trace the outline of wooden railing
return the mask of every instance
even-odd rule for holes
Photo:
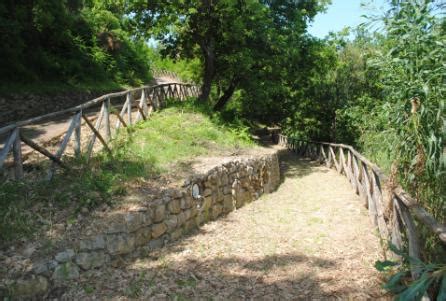
[[[27,146],[52,161],[48,174],[48,178],[52,177],[56,167],[69,168],[61,159],[67,151],[67,146],[72,145],[74,156],[78,157],[82,154],[86,156],[87,160],[92,156],[96,139],[102,144],[101,149],[111,153],[109,142],[120,127],[127,127],[141,120],[147,119],[153,111],[158,109],[164,105],[167,99],[174,99],[183,100],[191,96],[198,96],[199,91],[196,85],[180,83],[168,83],[154,86],[147,86],[120,92],[107,94],[75,107],[17,122],[0,128],[0,137],[4,137],[3,147],[0,151],[0,174],[4,174],[6,169],[13,170],[12,175],[16,180],[24,177],[22,148]],[[51,151],[44,143],[34,141],[26,136],[26,127],[40,122],[66,118],[70,121],[66,131],[62,134],[63,138],[55,150]],[[81,131],[83,136],[87,135],[87,143],[81,144]]]
[[[174,72],[168,70],[160,69],[154,69],[152,72],[153,76],[156,77],[168,77],[176,79],[179,79],[179,76]]]
[[[302,156],[309,157],[320,162],[346,176],[368,210],[371,221],[377,227],[382,240],[392,242],[399,250],[403,245],[404,233],[407,240],[409,257],[420,259],[420,240],[415,219],[420,223],[422,223],[436,235],[446,244],[446,226],[436,221],[415,199],[410,196],[398,185],[390,188],[387,178],[379,167],[375,165],[349,145],[295,140],[279,134],[278,140],[280,144],[287,147]],[[410,267],[414,278],[419,277],[419,267],[414,265]]]

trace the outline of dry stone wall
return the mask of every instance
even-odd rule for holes
[[[30,272],[16,280],[11,280],[3,284],[3,293],[10,295],[27,297],[45,294],[50,287],[57,286],[66,281],[75,281],[83,271],[99,268],[105,265],[119,266],[124,256],[137,256],[141,252],[145,252],[161,247],[167,243],[178,239],[185,234],[207,222],[218,218],[258,198],[265,193],[270,193],[278,187],[280,180],[280,175],[278,158],[276,152],[255,157],[243,158],[236,158],[223,163],[201,174],[196,174],[187,178],[182,187],[167,189],[161,192],[156,199],[146,204],[142,204],[124,212],[116,212],[94,223],[94,233],[89,232],[80,234],[80,238],[69,247],[49,259],[33,263]]]

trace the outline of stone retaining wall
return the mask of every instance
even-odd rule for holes
[[[189,177],[184,183],[182,187],[162,191],[157,199],[146,204],[142,204],[124,212],[116,212],[100,220],[93,222],[94,233],[81,233],[78,240],[69,247],[51,258],[40,262],[33,263],[31,271],[24,277],[4,283],[3,293],[16,296],[33,296],[44,295],[52,286],[56,286],[65,281],[76,281],[82,271],[98,268],[104,265],[119,266],[123,256],[137,256],[141,251],[145,252],[161,247],[167,243],[178,239],[183,235],[198,227],[207,221],[214,220],[258,198],[264,193],[270,193],[278,187],[280,180],[280,174],[277,154],[273,153],[256,157],[244,158],[236,158],[223,163],[203,173]]]

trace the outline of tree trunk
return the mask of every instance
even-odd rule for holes
[[[233,79],[228,87],[225,91],[223,95],[222,95],[214,106],[214,108],[213,106],[214,111],[221,111],[224,107],[229,101],[233,94],[237,86],[239,80]]]
[[[215,73],[215,63],[214,44],[212,39],[208,45],[201,45],[204,57],[204,64],[203,83],[201,88],[201,92],[198,98],[200,102],[206,102],[209,98],[210,93],[211,91],[212,83]]]

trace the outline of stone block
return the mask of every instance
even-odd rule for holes
[[[218,201],[218,196],[217,191],[214,191],[211,196],[212,202],[212,204],[216,204]]]
[[[154,210],[154,214],[153,221],[156,223],[162,222],[164,219],[166,215],[166,209],[164,205],[157,205]]]
[[[176,188],[173,192],[173,194],[172,194],[174,198],[178,199],[182,197],[182,191],[177,189]]]
[[[109,256],[102,251],[98,251],[100,252],[85,252],[79,253],[76,257],[76,262],[82,269],[87,270],[93,268],[97,268],[102,266],[107,262],[110,260]]]
[[[171,232],[177,227],[178,221],[178,217],[176,215],[172,215],[168,217],[164,222],[166,224],[167,228],[167,232]]]
[[[189,209],[184,211],[185,219],[187,220],[191,219],[194,215],[194,211],[195,212],[199,211],[195,209]]]
[[[178,229],[177,229],[171,233],[170,238],[171,236],[171,240],[176,240],[180,238],[183,234],[183,230],[184,229],[180,228]]]
[[[247,166],[246,168],[248,175],[252,176],[254,173],[254,168],[251,166]]]
[[[232,189],[230,185],[227,185],[223,187],[223,194],[226,195],[230,195],[232,193]]]
[[[132,232],[137,230],[140,228],[151,224],[151,220],[149,216],[143,212],[130,212],[125,215],[125,222],[127,226],[127,230],[128,232]]]
[[[166,232],[167,228],[168,227],[164,224],[166,223],[160,223],[152,225],[152,236],[153,238],[157,238],[159,237]]]
[[[181,212],[181,208],[180,201],[179,199],[172,199],[168,204],[168,208],[169,212],[173,214],[177,214]]]
[[[214,220],[218,218],[221,214],[223,210],[223,206],[219,204],[217,204],[213,206],[212,211],[212,219]]]
[[[121,233],[127,232],[127,226],[124,213],[116,213],[118,214],[111,215],[107,220],[107,228],[105,232],[108,234]]]
[[[198,215],[199,209],[196,207],[192,207],[190,210],[191,216],[190,214],[190,218],[187,219],[193,218]]]
[[[133,251],[135,246],[135,240],[134,236],[127,234],[110,234],[109,236],[108,234],[106,241],[107,251],[112,255],[127,254]]]
[[[191,208],[192,204],[192,197],[188,196],[183,198],[180,200],[180,206],[182,210],[186,209]]]
[[[224,199],[223,189],[219,188],[217,192],[216,201],[218,203],[222,203]]]
[[[177,215],[177,226],[179,227],[183,225],[186,221],[187,220],[187,216],[186,212],[191,210],[189,209],[187,210],[186,210]]]
[[[202,195],[205,197],[207,197],[211,195],[212,194],[212,190],[209,188],[207,188],[204,190]]]
[[[16,297],[23,298],[30,298],[39,296],[44,295],[47,291],[49,287],[49,283],[46,277],[40,276],[36,276],[38,277],[33,277],[29,279],[21,279],[14,282],[9,289],[13,297],[18,298]],[[5,295],[5,300],[9,300]]]
[[[148,226],[141,228],[134,233],[135,246],[142,246],[149,242],[151,238],[152,229]]]
[[[68,249],[62,252],[57,253],[55,257],[55,260],[61,263],[69,261],[75,256],[75,254],[74,250],[70,249]]]
[[[185,224],[184,227],[184,229],[186,233],[191,231],[197,227],[197,225],[194,219],[190,219],[192,220],[188,220]]]
[[[221,184],[223,185],[227,185],[229,181],[228,175],[225,173],[221,176]]]
[[[208,196],[204,198],[202,205],[201,210],[206,211],[208,211],[212,205],[212,197],[210,196]]]
[[[59,263],[53,260],[52,261],[44,260],[32,264],[32,272],[36,274],[46,274]]]
[[[198,215],[193,219],[190,220],[195,220],[196,225],[198,225],[198,226],[203,224],[210,220],[211,216],[211,210],[207,211],[200,211]]]
[[[158,249],[162,247],[163,247],[164,243],[164,239],[163,237],[159,237],[161,238],[151,240],[148,245],[150,250]]]
[[[105,240],[103,235],[95,235],[97,236],[82,239],[80,240],[79,247],[81,251],[90,250],[97,250],[104,249],[105,247]]]
[[[57,266],[54,271],[52,277],[55,282],[61,281],[74,280],[79,278],[79,267],[76,265],[70,262],[66,262]]]
[[[233,200],[232,195],[226,195],[224,196],[223,207],[225,212],[230,212],[234,210]]]

